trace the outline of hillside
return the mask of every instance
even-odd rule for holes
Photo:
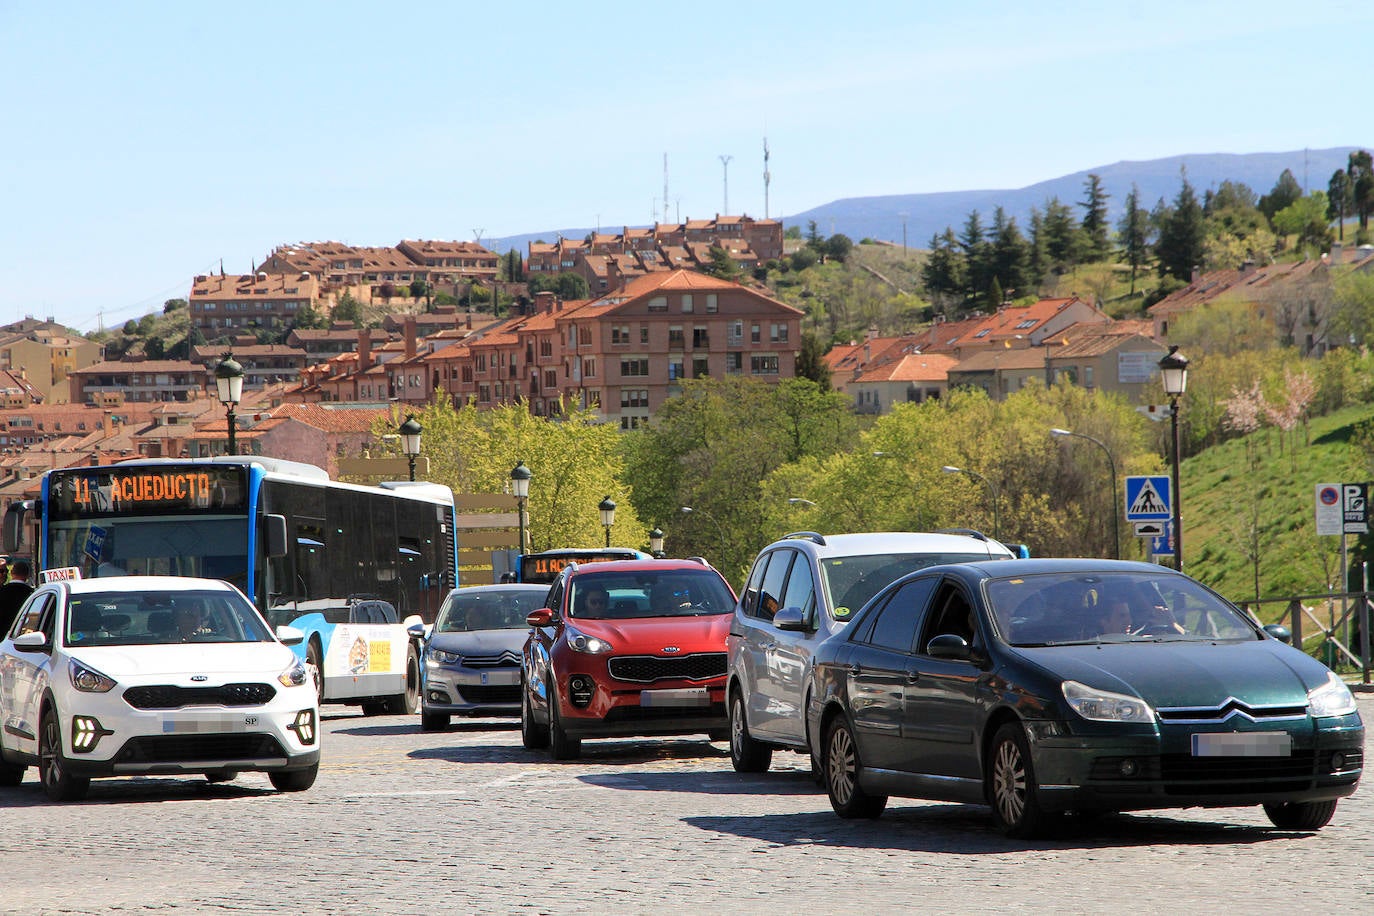
[[[1171,200],[1179,191],[1182,169],[1199,195],[1227,180],[1244,183],[1260,195],[1269,192],[1286,168],[1308,189],[1325,189],[1332,173],[1346,167],[1349,152],[1369,146],[1364,145],[1330,149],[1246,154],[1188,154],[1152,160],[1118,162],[1090,168],[1020,188],[898,194],[836,200],[780,218],[786,227],[805,227],[814,220],[823,235],[845,234],[855,241],[868,237],[902,244],[904,223],[907,247],[925,249],[931,237],[952,226],[957,231],[972,210],[979,210],[988,226],[993,210],[1000,205],[1026,230],[1031,207],[1042,207],[1047,199],[1057,196],[1062,203],[1073,204],[1081,199],[1087,174],[1098,174],[1109,196],[1108,213],[1114,225],[1132,185],[1138,186],[1141,206],[1151,210],[1159,199]],[[530,241],[585,237],[593,227],[561,228],[484,240],[493,251],[526,250]],[[619,227],[602,227],[602,231],[619,231]],[[911,182],[920,185],[918,173]]]
[[[1260,598],[1323,594],[1328,586],[1339,591],[1339,537],[1315,535],[1315,485],[1363,481],[1370,475],[1350,442],[1358,425],[1374,421],[1374,404],[1364,404],[1311,420],[1306,431],[1300,429],[1280,447],[1281,434],[1275,429],[1264,429],[1209,449],[1183,462],[1181,473],[1185,570],[1236,602],[1254,600],[1256,569],[1250,557],[1257,549]],[[1263,605],[1261,619],[1272,621],[1284,611],[1281,603]]]

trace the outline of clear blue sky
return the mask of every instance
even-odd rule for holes
[[[1374,38],[1374,7],[1366,2],[945,2],[705,4],[409,2],[125,2],[0,0],[0,81],[4,94],[0,173],[0,322],[47,315],[85,332],[136,318],[188,293],[193,274],[216,269],[245,273],[275,245],[318,240],[390,246],[406,238],[475,239],[580,227],[642,225],[663,214],[664,154],[668,157],[669,219],[707,217],[729,210],[764,216],[763,141],[771,150],[768,214],[776,219],[845,197],[1016,187],[1115,162],[1191,153],[1246,153],[1361,145],[1369,132],[1361,58]]]

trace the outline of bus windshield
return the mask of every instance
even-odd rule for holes
[[[117,518],[51,520],[49,527],[48,567],[80,567],[84,578],[118,575],[175,575],[228,580],[242,589],[247,587],[248,555],[248,518],[241,514],[233,516],[215,515],[185,516],[141,516]]]

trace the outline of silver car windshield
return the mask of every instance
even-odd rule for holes
[[[129,592],[119,591],[77,594],[71,597],[66,620],[65,643],[72,647],[148,645],[184,643],[233,643],[273,641],[274,637],[254,607],[238,594],[222,591]]]
[[[1180,576],[1155,576],[1135,573],[1043,574],[989,580],[985,589],[998,633],[1009,645],[1026,647],[1101,642],[1149,642],[1161,640],[1234,640],[1259,638],[1259,631],[1252,621],[1198,583]]]
[[[821,561],[823,588],[829,598],[829,606],[837,610],[847,608],[850,613],[836,613],[837,619],[846,619],[861,608],[886,585],[908,573],[935,565],[988,560],[989,554],[947,553],[928,553],[865,555],[826,558]]]
[[[475,590],[466,594],[460,591],[445,602],[436,623],[435,632],[466,632],[499,629],[528,629],[527,615],[542,606],[549,589],[542,588],[520,591],[485,592]]]

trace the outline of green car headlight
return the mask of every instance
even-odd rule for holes
[[[1070,680],[1063,683],[1062,688],[1063,694],[1070,707],[1084,718],[1094,721],[1131,723],[1149,723],[1154,721],[1154,713],[1150,706],[1141,699],[1095,688]]]
[[[1346,685],[1334,672],[1328,674],[1327,683],[1308,692],[1308,698],[1311,714],[1315,717],[1330,717],[1348,715],[1356,711],[1356,702],[1352,693]]]

